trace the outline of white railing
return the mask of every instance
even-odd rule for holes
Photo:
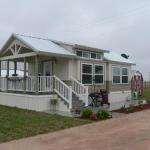
[[[72,106],[72,88],[67,85],[61,80],[57,77],[55,75],[54,77],[54,91],[61,97],[69,104],[69,107],[71,110]]]
[[[36,77],[34,76],[27,76],[26,79],[26,91],[31,92],[35,92],[36,90],[35,91],[36,87],[36,83],[35,85],[36,81]]]
[[[77,96],[82,100],[83,100],[86,106],[88,106],[88,86],[85,86],[77,80],[75,78],[71,77],[72,89],[73,93]]]
[[[8,90],[15,91],[23,91],[24,89],[24,78],[22,77],[9,77],[8,79],[7,77],[8,86]]]
[[[40,76],[38,77],[39,79],[39,92],[52,92],[54,88],[53,83],[54,85],[54,80],[53,82],[54,78],[53,76]]]
[[[7,87],[7,81],[6,77],[0,77],[0,90],[2,91],[6,91]]]
[[[38,85],[38,91],[39,92],[55,92],[69,104],[69,107],[71,110],[72,106],[72,87],[70,87],[67,85],[57,77],[55,76],[40,76],[39,75],[38,80],[35,79],[37,78],[34,76],[30,76],[26,77],[7,77],[9,78],[4,77],[0,77],[0,90],[3,91],[16,91],[35,92],[36,90],[36,86]],[[39,81],[38,82],[38,84],[36,83],[36,81]]]

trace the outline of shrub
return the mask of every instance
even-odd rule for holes
[[[144,106],[143,101],[141,100],[138,101],[138,106],[141,108],[145,107]]]
[[[51,99],[50,103],[52,104],[50,105],[56,105],[58,101],[58,99]]]
[[[127,108],[127,112],[130,113],[132,113],[134,111],[134,107],[135,106],[131,105]]]
[[[90,117],[90,119],[95,121],[99,118],[97,118],[97,115],[94,111]]]
[[[121,108],[121,110],[125,110],[126,108],[124,104],[123,106],[121,106],[120,110]]]
[[[82,111],[82,117],[85,118],[90,118],[90,116],[91,116],[93,112],[92,113],[92,109],[88,108],[84,108]]]
[[[101,119],[106,119],[111,117],[111,115],[109,111],[105,110],[99,110],[97,113],[97,117]]]

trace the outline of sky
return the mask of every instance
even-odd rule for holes
[[[27,0],[23,1],[17,0],[9,1],[11,0],[0,0],[0,47],[4,46],[3,45],[12,33],[18,33],[28,35],[45,37],[57,40],[86,45],[109,50],[120,53],[127,53],[130,57],[137,65],[133,68],[142,72],[145,80],[150,80],[150,66],[149,68],[150,60],[150,0],[83,0]]]

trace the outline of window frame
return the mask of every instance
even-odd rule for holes
[[[90,59],[94,60],[102,60],[102,54],[100,53],[94,52],[90,52]],[[91,55],[91,53],[95,53],[96,55],[96,58],[92,58]],[[99,53],[101,57],[100,58],[100,59],[97,57],[97,56]]]
[[[95,77],[95,75],[103,75],[103,83],[93,83],[96,85],[104,85],[105,75],[105,69],[104,65],[98,64],[93,64],[94,68],[92,69],[94,70],[93,73],[93,77]],[[95,66],[102,66],[103,68],[103,74],[95,74]]]
[[[129,84],[129,68],[127,67],[121,67],[121,81],[122,81],[122,77],[125,76],[123,77],[128,77],[128,82],[127,83],[123,83],[123,81],[122,84]],[[123,69],[127,69],[127,75],[123,75],[123,72],[122,74]]]
[[[125,85],[129,84],[129,67],[121,66],[112,66],[112,84],[115,85]],[[120,83],[115,83],[113,79],[114,75],[113,74],[113,68],[119,68],[120,70]],[[124,76],[128,76],[128,82],[127,83],[123,83],[122,81],[122,77]],[[128,73],[128,75],[123,75],[122,74],[122,69],[125,68],[126,68]]]
[[[93,79],[93,64],[89,63],[82,63],[81,66],[81,83],[83,84],[83,75],[92,75],[92,81]],[[90,73],[83,73],[83,65],[88,65],[92,66],[92,72]],[[93,84],[93,80],[92,83],[88,83],[83,85],[92,85]]]
[[[83,57],[83,51],[81,50],[76,50],[76,55],[79,57]],[[77,52],[82,52],[82,56],[77,55]]]
[[[97,60],[102,60],[102,58],[103,58],[101,53],[89,51],[83,50],[76,50],[76,52],[75,52],[78,57],[86,59]],[[96,55],[96,58],[92,58],[91,55],[93,53],[97,54]],[[83,54],[84,52],[88,53],[88,57],[84,57]],[[77,55],[77,52],[81,52],[82,54],[82,56]],[[100,58],[98,58],[98,53],[100,56]]]
[[[90,55],[89,51],[82,51],[82,58],[86,58],[89,59],[90,57]],[[87,53],[88,55],[88,57],[84,57],[83,54],[83,53]]]
[[[81,83],[85,85],[104,85],[105,77],[105,65],[104,64],[100,64],[96,63],[95,64],[91,63],[81,63],[81,74],[80,72],[81,78]],[[92,83],[90,84],[91,83],[87,84],[84,84],[83,81],[83,75],[82,77],[83,74],[92,75]],[[94,83],[93,81],[93,77],[96,75],[103,75],[103,83]],[[88,73],[90,74],[87,73],[83,73],[82,71],[83,69],[83,65],[91,65],[92,67],[92,74]],[[103,68],[103,74],[95,74],[95,65],[100,66],[104,67]]]

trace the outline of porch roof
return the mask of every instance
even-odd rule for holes
[[[5,44],[2,48],[1,51],[1,53],[6,50],[7,45],[10,44],[11,39],[15,38],[16,39],[20,41],[33,51],[33,53],[38,54],[51,55],[55,56],[55,55],[66,57],[64,56],[71,57],[75,57],[77,56],[73,53],[72,53],[60,46],[48,39],[40,38],[36,37],[28,36],[17,34],[12,34],[12,35]]]

